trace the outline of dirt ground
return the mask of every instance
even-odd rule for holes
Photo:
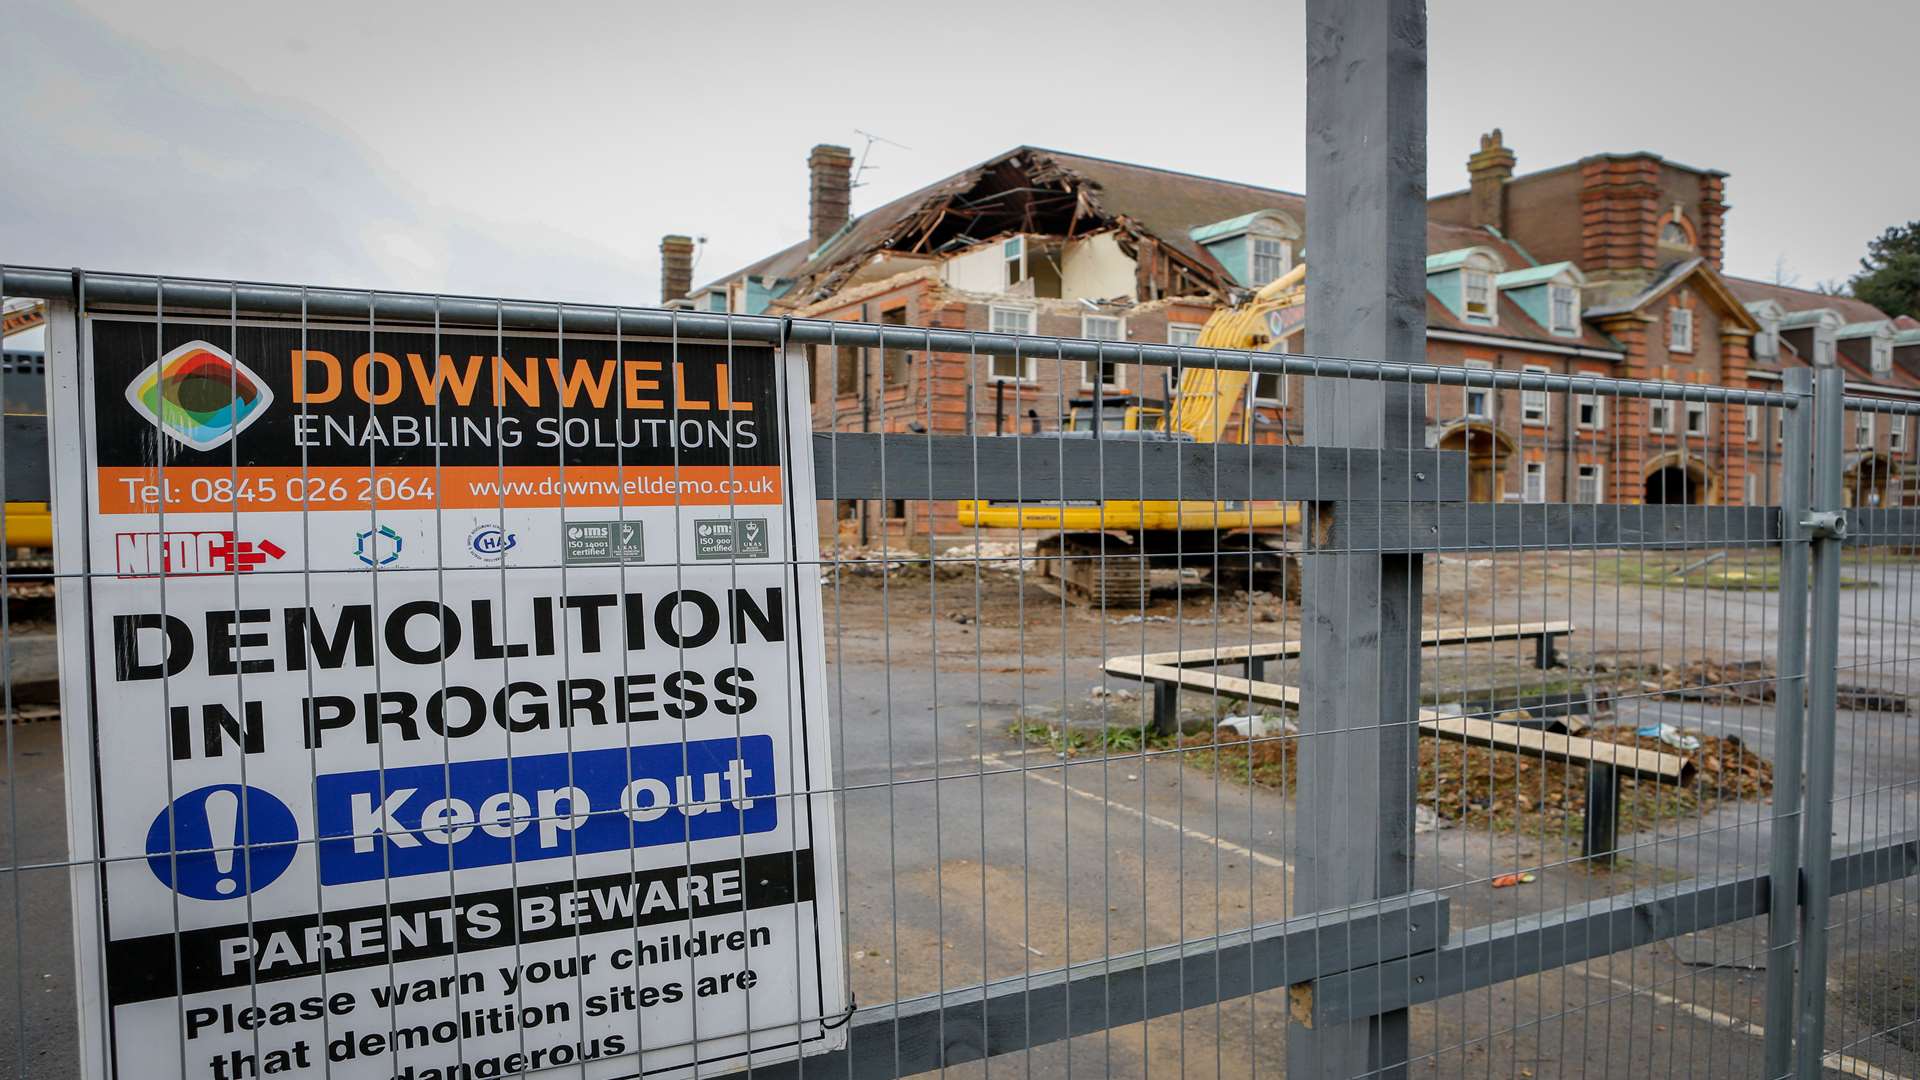
[[[1303,813],[1281,785],[1247,785],[1244,770],[1147,739],[1108,745],[1106,731],[1146,731],[1151,695],[1100,670],[1106,656],[1297,638],[1298,608],[1266,593],[1216,592],[1201,581],[1170,582],[1142,607],[1101,611],[1062,599],[1028,563],[848,564],[823,575],[830,671],[841,701],[850,819],[865,821],[863,801],[892,824],[849,834],[850,928],[856,982],[880,1000],[1035,972],[1292,915],[1293,832]],[[1422,693],[1431,702],[1608,688],[1601,716],[1582,717],[1632,741],[1634,727],[1662,723],[1705,740],[1705,751],[1768,774],[1774,753],[1771,663],[1779,609],[1766,553],[1733,551],[1714,562],[1710,585],[1671,576],[1694,552],[1599,558],[1584,552],[1427,561],[1424,618],[1434,628],[1541,619],[1573,622],[1560,670],[1537,670],[1530,642],[1426,650]],[[1766,949],[1763,920],[1747,920],[1443,999],[1412,1011],[1417,1075],[1634,1076],[1680,1070],[1757,1076]],[[1579,780],[1536,773],[1478,751],[1449,760],[1508,798],[1566,793],[1552,829],[1467,812],[1420,826],[1415,883],[1449,898],[1453,930],[1766,864],[1772,822],[1765,782],[1716,781],[1717,790],[1666,813],[1625,814],[1619,863],[1597,870],[1578,856]],[[1835,899],[1857,913],[1835,932],[1829,1035],[1834,1075],[1920,1076],[1902,945],[1920,939],[1920,891],[1911,879]],[[992,1061],[993,1075],[1126,1074],[1234,1076],[1285,1070],[1286,1001],[1265,993]],[[1911,713],[1842,712],[1836,800],[1836,849],[1913,835],[1920,820],[1920,734]],[[1842,678],[1900,700],[1910,690],[1913,564],[1861,559],[1843,603]],[[1203,731],[1239,703],[1186,694],[1181,719]],[[1265,678],[1288,682],[1294,671],[1272,662]],[[1699,671],[1724,673],[1693,690]]]
[[[874,559],[823,567],[828,690],[840,800],[848,968],[861,1009],[1000,979],[1044,980],[1049,972],[1164,946],[1208,941],[1296,915],[1297,831],[1315,818],[1283,785],[1249,784],[1222,759],[1139,742],[1078,754],[1045,732],[1146,729],[1151,696],[1101,670],[1109,656],[1297,638],[1298,608],[1265,593],[1217,592],[1198,579],[1174,580],[1146,606],[1100,611],[1064,600],[1013,558],[980,564],[959,556],[932,566]],[[1709,565],[1714,584],[1676,576],[1698,553],[1595,554],[1576,552],[1427,560],[1423,620],[1436,628],[1534,620],[1572,622],[1560,669],[1538,670],[1530,642],[1425,650],[1421,694],[1431,704],[1575,695],[1606,685],[1605,708],[1585,721],[1618,729],[1665,725],[1770,762],[1777,754],[1770,689],[1780,597],[1766,588],[1770,555],[1734,551]],[[1767,928],[1747,919],[1445,997],[1411,1009],[1412,1076],[1760,1076]],[[1628,815],[1616,864],[1598,868],[1580,857],[1571,805],[1522,829],[1471,814],[1415,822],[1414,884],[1447,900],[1449,933],[1766,866],[1774,822],[1769,801],[1737,787],[1669,814]],[[1920,1078],[1920,1002],[1914,999],[1920,935],[1920,878],[1837,895],[1832,909],[1828,1075]],[[962,1076],[1275,1076],[1287,1071],[1288,1000],[1282,989],[1202,1005],[1182,997],[1171,1014],[947,1070]],[[59,870],[1,875],[0,974],[0,1014],[25,1042],[0,1048],[0,1074],[73,1076],[73,969],[65,877]],[[1912,712],[1843,707],[1836,720],[1835,850],[1920,838],[1920,722]],[[1844,682],[1901,702],[1913,694],[1920,563],[1856,556],[1847,565],[1839,650]],[[13,723],[0,805],[20,808],[0,828],[0,866],[59,863],[65,834],[57,722]],[[1506,772],[1483,753],[1454,760],[1494,793],[1578,789],[1573,776]],[[1203,734],[1237,703],[1188,694],[1182,719]],[[1286,682],[1298,670],[1273,662],[1265,677]]]

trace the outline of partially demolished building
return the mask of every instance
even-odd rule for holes
[[[690,287],[690,242],[673,236],[662,241],[665,300],[695,309],[1140,342],[1191,343],[1213,310],[1287,272],[1302,255],[1308,201],[1301,194],[1033,147],[1019,147],[858,216],[850,215],[852,156],[844,147],[817,146],[809,157],[809,231],[805,240],[703,286]],[[1864,392],[1920,398],[1920,329],[1856,301],[1724,276],[1724,174],[1677,164],[1650,153],[1597,155],[1566,166],[1515,177],[1515,156],[1495,130],[1468,161],[1469,188],[1430,200],[1427,361],[1471,366],[1768,387],[1786,364],[1840,363]],[[1439,386],[1428,393],[1428,444],[1468,454],[1472,497],[1489,501],[1768,502],[1778,478],[1776,423],[1762,411]],[[817,429],[1005,433],[1055,429],[1077,400],[1104,393],[1154,405],[1171,394],[1164,369],[826,346],[811,356]],[[1883,416],[1878,429],[1860,432],[1848,494],[1861,503],[1898,500],[1916,433]],[[839,506],[840,528],[862,542],[882,531],[915,540],[957,532],[952,504],[891,502]],[[1293,440],[1299,433],[1299,381],[1266,376],[1255,381],[1245,427],[1259,441]],[[1302,333],[1270,345],[1299,352]]]

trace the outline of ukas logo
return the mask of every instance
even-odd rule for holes
[[[205,341],[193,341],[174,349],[143,371],[127,386],[126,397],[135,410],[167,436],[195,450],[213,450],[227,443],[262,416],[273,400],[272,391],[259,377],[227,352]]]

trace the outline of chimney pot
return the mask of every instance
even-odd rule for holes
[[[850,215],[853,158],[850,148],[821,143],[813,148],[808,159],[810,174],[810,214],[809,235],[812,249],[817,249],[845,225]]]
[[[686,297],[692,288],[692,280],[694,241],[687,235],[670,234],[663,237],[660,244],[662,304],[668,304]]]
[[[1517,159],[1513,151],[1504,145],[1501,129],[1496,128],[1480,138],[1480,149],[1469,158],[1471,224],[1478,226],[1490,225],[1504,233],[1505,185],[1512,176]]]

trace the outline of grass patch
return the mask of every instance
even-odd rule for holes
[[[1730,591],[1770,591],[1780,589],[1781,573],[1776,557],[1770,551],[1730,555],[1725,559],[1703,563],[1701,557],[1683,559],[1669,556],[1623,556],[1599,560],[1595,565],[1597,575],[1624,583],[1649,587],[1711,589]],[[1841,588],[1871,587],[1873,583],[1842,577]]]

